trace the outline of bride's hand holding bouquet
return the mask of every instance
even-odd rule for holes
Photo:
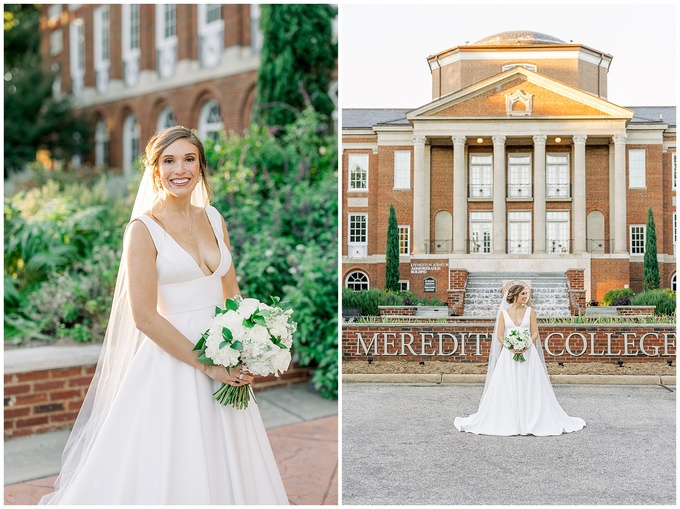
[[[231,405],[238,409],[247,408],[252,392],[250,383],[255,375],[266,376],[272,374],[277,376],[287,370],[291,361],[290,350],[297,324],[290,319],[293,310],[284,310],[278,306],[279,301],[278,297],[272,297],[272,307],[254,298],[244,299],[240,296],[225,301],[225,309],[216,308],[216,316],[211,320],[194,349],[200,352],[197,360],[211,367],[218,366],[226,369],[226,377],[215,378],[225,384],[214,394],[214,398],[223,405]]]

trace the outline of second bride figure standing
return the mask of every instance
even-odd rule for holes
[[[493,333],[487,378],[478,411],[468,417],[457,417],[453,423],[458,430],[478,434],[507,436],[514,435],[534,435],[538,436],[557,435],[582,429],[586,425],[582,418],[568,416],[558,403],[546,370],[535,312],[527,304],[529,300],[529,289],[522,285],[514,285],[503,296]],[[504,340],[513,330],[530,332],[532,345],[527,350],[512,350],[505,346]],[[525,363],[514,359],[517,353],[525,357]]]

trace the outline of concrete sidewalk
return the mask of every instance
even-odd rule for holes
[[[454,418],[476,412],[483,389],[483,384],[343,383],[343,422],[343,504],[417,505],[601,505],[676,504],[676,399],[674,386],[646,385],[558,385],[554,387],[559,402],[569,415],[582,417],[588,425],[582,431],[553,437],[516,436],[512,437],[482,436],[459,432],[453,425]]]
[[[291,503],[298,505],[336,505],[338,500],[338,452],[337,448],[338,430],[338,402],[322,399],[306,385],[302,384],[256,392],[257,402]],[[42,496],[50,492],[60,468],[61,455],[70,430],[60,430],[52,432],[7,440],[4,444],[5,488],[4,505],[35,505]]]

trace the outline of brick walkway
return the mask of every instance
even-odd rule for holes
[[[333,416],[267,430],[268,436],[282,476],[290,502],[294,505],[338,505],[338,451],[337,447],[338,429],[338,416]],[[4,505],[35,505],[41,497],[51,491],[56,475],[40,479],[21,483],[5,487]]]

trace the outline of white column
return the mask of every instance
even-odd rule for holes
[[[626,135],[613,135],[615,147],[614,192],[615,214],[611,221],[613,221],[615,226],[614,249],[614,253],[627,253],[627,228],[626,205],[626,191],[627,187],[626,176],[625,149],[626,145]]]
[[[429,228],[424,227],[427,217],[425,210],[425,190],[426,186],[425,169],[425,153],[424,149],[425,137],[417,134],[414,138],[414,164],[413,199],[413,240],[412,253],[417,254],[426,252],[426,240],[429,236]]]
[[[467,168],[465,162],[465,152],[466,136],[452,136],[454,150],[453,159],[453,254],[466,254],[467,227]]]
[[[545,253],[546,225],[546,147],[547,135],[533,135],[534,149],[534,232],[534,253]]]
[[[574,145],[574,172],[572,218],[573,216],[572,235],[574,241],[573,252],[577,254],[586,252],[586,164],[585,159],[586,135],[575,135],[572,137]]]
[[[505,136],[492,136],[493,146],[493,233],[494,237],[493,241],[494,247],[493,252],[503,254],[507,252],[506,245],[506,189],[505,166]]]

